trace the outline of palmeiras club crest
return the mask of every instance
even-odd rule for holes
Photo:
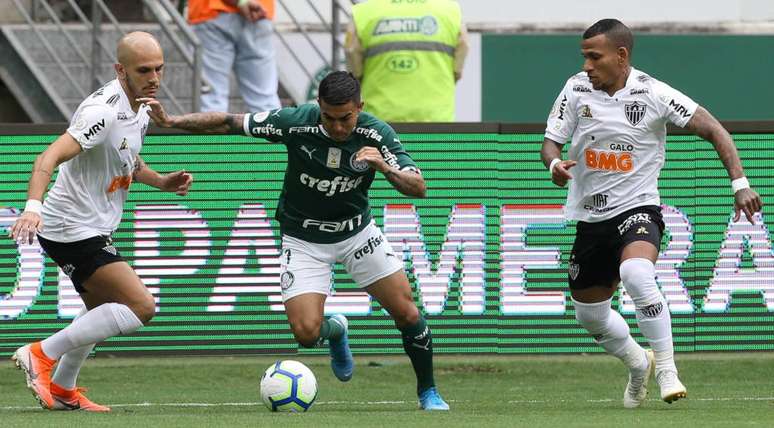
[[[646,113],[647,105],[644,103],[636,101],[630,104],[625,104],[624,108],[626,117],[629,122],[632,126],[636,126],[642,119]]]

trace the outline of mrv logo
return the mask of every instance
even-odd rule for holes
[[[687,118],[691,115],[686,107],[672,99],[669,103],[669,107],[673,109],[676,113],[680,115],[684,118]]]
[[[105,120],[104,118],[99,122],[98,122],[89,128],[88,131],[83,134],[84,138],[85,138],[90,141],[91,137],[96,136],[99,131],[103,129],[105,125]]]
[[[337,192],[342,193],[350,191],[358,187],[363,182],[363,175],[356,178],[350,177],[337,176],[332,180],[324,180],[313,177],[305,173],[302,173],[299,178],[301,183],[324,194],[329,197],[333,195]]]

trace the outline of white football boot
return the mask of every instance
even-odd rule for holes
[[[656,380],[660,386],[662,400],[670,404],[678,399],[687,397],[687,392],[686,388],[679,379],[676,371],[666,369],[658,372],[656,376]]]
[[[630,371],[628,383],[624,392],[623,403],[625,408],[633,409],[638,407],[643,404],[647,396],[648,391],[647,390],[648,382],[655,365],[655,358],[652,350],[646,350],[647,368],[643,371],[638,370],[635,372]]]

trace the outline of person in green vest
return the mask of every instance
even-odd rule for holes
[[[461,78],[464,61],[468,51],[467,31],[462,21],[460,6],[455,0],[370,0],[353,6],[352,18],[346,34],[345,49],[349,69],[361,81],[365,110],[388,122],[451,122],[455,120],[455,82]]]

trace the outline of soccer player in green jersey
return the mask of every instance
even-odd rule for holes
[[[318,103],[249,114],[236,114],[215,112],[168,116],[157,99],[139,99],[151,108],[150,115],[158,125],[200,132],[242,134],[282,143],[287,147],[288,163],[276,215],[281,230],[282,244],[280,260],[282,296],[291,329],[298,343],[311,348],[327,339],[330,347],[332,371],[340,381],[347,381],[352,377],[354,365],[347,339],[347,319],[339,313],[324,320],[324,304],[330,290],[333,263],[341,262],[356,282],[389,312],[402,334],[404,348],[412,363],[416,375],[420,409],[448,411],[449,407],[435,388],[432,363],[432,338],[430,330],[415,304],[400,254],[396,254],[371,217],[367,192],[378,170],[401,194],[421,198],[425,196],[426,186],[420,170],[402,146],[394,130],[384,122],[363,111],[359,83],[350,72],[331,72],[320,84]]]

